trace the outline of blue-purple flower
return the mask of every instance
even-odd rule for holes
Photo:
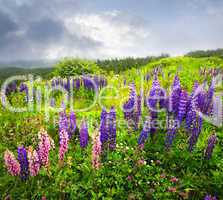
[[[109,146],[110,150],[115,150],[116,146],[116,113],[114,107],[112,107],[109,114],[108,118],[108,122],[109,136]]]
[[[84,121],[82,121],[80,128],[80,139],[79,137],[80,141],[80,147],[83,148],[87,147],[88,143],[88,136],[89,138],[88,132],[88,128],[87,123],[84,119]]]
[[[213,151],[214,148],[217,142],[217,138],[216,134],[212,134],[209,138],[208,141],[208,145],[205,151],[205,158],[209,160],[210,159],[211,159]]]
[[[102,144],[103,144],[108,141],[109,131],[108,133],[108,128],[107,124],[108,126],[107,120],[108,122],[107,118],[108,114],[105,109],[106,108],[103,108],[101,114],[100,127],[100,131],[99,129],[100,133],[100,140]]]
[[[26,149],[25,150],[24,146],[18,147],[18,151],[17,149],[18,155],[18,159],[20,166],[20,176],[23,181],[27,180],[29,175],[29,166],[27,154]]]

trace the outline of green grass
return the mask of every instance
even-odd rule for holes
[[[129,131],[125,123],[117,127],[117,149],[113,152],[108,152],[107,156],[101,168],[97,171],[93,170],[91,164],[91,150],[92,146],[91,142],[85,150],[81,150],[79,146],[78,136],[76,136],[70,141],[69,150],[66,155],[65,164],[61,169],[58,165],[58,126],[54,122],[58,122],[58,113],[50,112],[50,117],[49,121],[45,121],[44,109],[38,112],[11,113],[0,106],[0,196],[3,200],[8,194],[13,199],[40,199],[45,196],[49,199],[147,199],[182,199],[184,195],[186,199],[203,199],[206,194],[218,195],[219,199],[223,199],[223,146],[222,148],[223,131],[222,127],[218,127],[205,123],[195,149],[192,153],[188,153],[188,136],[183,127],[178,132],[173,145],[170,151],[166,151],[164,144],[166,130],[159,130],[156,142],[149,140],[146,142],[144,150],[139,150],[137,144],[137,140],[142,128],[137,131]],[[112,106],[116,106],[117,116],[117,120],[123,120],[123,114],[120,107],[128,96],[128,92],[123,83],[125,79],[129,83],[134,82],[139,94],[141,83],[141,75],[152,74],[154,68],[159,66],[162,70],[163,74],[159,74],[159,79],[162,87],[167,89],[171,86],[175,73],[179,75],[182,87],[190,92],[196,79],[200,83],[207,79],[210,82],[211,76],[205,77],[201,75],[199,71],[200,67],[210,68],[219,67],[223,68],[223,60],[215,57],[203,58],[177,57],[175,58],[163,58],[158,61],[154,61],[139,69],[133,68],[116,75],[112,72],[107,73],[108,84],[116,89],[114,90],[107,90],[102,94],[106,97],[112,96],[112,99],[104,99],[102,104],[108,108]],[[55,141],[56,145],[56,149],[51,152],[49,172],[43,168],[37,177],[30,177],[27,182],[23,182],[17,177],[11,177],[7,172],[4,166],[3,157],[4,150],[8,149],[16,153],[17,146],[22,144],[27,147],[31,145],[36,146],[36,136],[41,127],[44,127]],[[94,124],[89,124],[89,133],[91,136],[95,129],[95,124],[99,124],[101,109],[97,103],[92,109],[86,112],[76,112],[78,125],[78,128],[82,119],[94,120]],[[212,159],[208,161],[203,158],[204,150],[207,145],[208,136],[213,132],[217,132],[218,142],[214,150]],[[81,108],[92,102],[92,95],[84,91],[75,93],[74,104],[75,108]],[[152,79],[143,83],[144,94],[146,94],[151,87]],[[21,104],[23,98],[21,94],[15,94],[12,98],[15,103]],[[147,108],[144,106],[143,115],[144,119],[148,114]],[[171,177],[176,177],[180,180],[176,183],[171,182]],[[176,187],[176,192],[172,193],[167,191],[172,187]],[[142,159],[146,161],[145,166],[137,163]],[[57,104],[60,105],[59,99],[58,97]],[[165,177],[161,178],[164,173]]]

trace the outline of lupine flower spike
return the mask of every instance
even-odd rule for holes
[[[59,150],[59,160],[62,161],[64,160],[65,153],[68,151],[68,145],[69,137],[67,132],[65,132],[67,131],[62,129],[59,134],[61,135],[59,135],[60,137],[60,142],[59,140],[60,145]]]
[[[86,121],[82,121],[80,129],[80,146],[81,148],[85,148],[88,144],[88,128],[87,123]]]
[[[20,165],[19,163],[12,152],[8,150],[6,150],[4,154],[4,159],[5,165],[7,169],[8,172],[13,176],[19,176],[20,174]]]
[[[54,141],[52,140],[44,129],[41,129],[38,135],[39,139],[39,142],[37,151],[41,165],[41,166],[48,167],[49,165],[49,153],[52,148],[54,148]]]
[[[215,134],[213,134],[209,137],[208,141],[208,145],[205,151],[205,158],[209,160],[210,159],[211,159],[213,151],[214,148],[217,142],[217,138]]]
[[[32,147],[30,147],[28,148],[27,157],[28,155],[29,168],[30,176],[37,176],[39,172],[40,168],[40,164],[39,157],[37,151],[32,149]]]
[[[20,146],[22,147],[18,147],[18,158],[20,165],[20,176],[23,181],[27,180],[29,175],[29,165],[28,161],[27,152],[24,146]]]
[[[92,156],[92,164],[93,168],[97,170],[99,169],[101,165],[100,158],[102,150],[101,147],[101,143],[99,134],[97,130],[96,130],[94,134],[93,135],[93,141]]]

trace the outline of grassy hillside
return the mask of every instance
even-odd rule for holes
[[[152,116],[151,112],[144,103],[144,99],[150,92],[155,74],[158,74],[159,85],[170,95],[172,84],[175,76],[178,75],[181,83],[181,90],[187,91],[190,96],[195,80],[201,84],[206,80],[209,86],[216,70],[220,74],[223,67],[223,59],[214,57],[203,58],[177,57],[175,58],[164,58],[153,61],[142,67],[123,70],[118,74],[112,70],[103,72],[107,80],[108,89],[101,87],[98,92],[104,97],[101,102],[97,101],[95,105],[86,111],[75,111],[90,105],[94,101],[95,92],[82,85],[74,88],[73,104],[77,120],[76,124],[78,128],[69,142],[69,146],[63,161],[59,160],[59,139],[61,114],[55,112],[43,95],[41,106],[38,110],[38,100],[34,97],[34,110],[15,114],[0,106],[0,197],[3,199],[9,195],[12,199],[40,199],[44,196],[48,199],[169,199],[203,199],[206,194],[216,195],[219,199],[223,199],[222,185],[223,173],[223,150],[222,146],[223,138],[223,129],[204,121],[200,134],[192,152],[188,151],[189,140],[192,134],[185,129],[186,119],[182,122],[181,127],[176,130],[171,147],[167,149],[166,142],[169,130],[165,127],[156,130],[155,135],[149,134],[143,148],[137,144],[147,116]],[[37,134],[43,126],[55,143],[55,149],[50,151],[50,163],[47,167],[43,166],[36,177],[30,176],[26,181],[22,181],[19,176],[10,176],[4,164],[3,154],[7,148],[17,156],[17,147],[23,145],[27,148],[31,145],[33,149],[37,149],[38,143]],[[114,151],[104,147],[99,159],[100,165],[99,169],[95,169],[92,165],[92,150],[94,143],[93,133],[100,127],[102,107],[105,107],[108,113],[113,105],[115,107],[116,115],[116,147]],[[142,119],[136,129],[127,124],[122,107],[129,97],[129,89],[127,85],[135,83],[138,96],[141,92],[142,100]],[[208,160],[204,158],[204,152],[208,143],[208,139],[212,133],[216,133],[218,141],[213,151],[212,158]],[[80,141],[81,123],[83,119],[88,123],[89,144],[84,148],[80,148]],[[13,92],[8,97],[13,105],[27,106],[24,92]],[[55,101],[55,106],[61,107],[62,99],[60,93],[51,94]],[[40,83],[36,83],[35,87],[39,86],[44,91],[45,84],[51,87],[52,81],[47,78]],[[36,69],[34,73],[48,77],[51,69],[40,70]],[[158,114],[158,119],[165,122],[168,114],[166,110]],[[66,106],[65,110],[69,122],[70,107]],[[5,73],[3,78],[13,74],[8,70],[9,74]],[[215,90],[223,90],[222,86],[218,86]],[[13,73],[18,74],[23,72],[14,70]],[[174,118],[177,117],[172,113],[168,113]],[[74,74],[76,68],[70,73]],[[70,75],[68,70],[65,75]],[[93,73],[98,74],[98,70]],[[47,102],[47,106],[42,105]],[[49,113],[48,117],[45,112]]]

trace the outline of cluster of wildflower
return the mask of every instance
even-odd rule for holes
[[[54,147],[54,143],[52,139],[49,136],[44,129],[41,129],[39,133],[39,142],[37,150],[36,150],[31,147],[26,148],[23,146],[19,146],[17,150],[18,158],[17,160],[14,155],[11,151],[7,150],[5,151],[4,155],[4,159],[5,165],[9,173],[13,176],[20,176],[21,180],[25,181],[27,180],[29,176],[37,176],[40,170],[41,166],[47,167],[49,164],[49,152],[52,147]]]
[[[149,109],[150,124],[149,133],[153,138],[156,131],[156,127],[152,125],[155,123],[158,118],[158,113],[160,109],[165,108],[167,112],[166,113],[168,125],[165,143],[168,150],[172,146],[173,140],[176,136],[177,130],[181,124],[185,121],[186,130],[187,130],[189,137],[188,141],[189,145],[189,151],[192,151],[197,142],[199,136],[202,129],[203,122],[202,117],[200,113],[211,115],[215,112],[214,103],[213,99],[215,90],[214,79],[209,87],[208,91],[206,92],[203,86],[199,86],[197,80],[194,84],[193,89],[189,96],[186,90],[182,89],[179,77],[176,75],[173,82],[171,91],[169,97],[166,97],[166,93],[164,89],[161,88],[157,76],[156,72],[155,75],[149,95],[149,96],[146,100],[146,104]],[[134,105],[133,97],[136,96],[134,92],[132,92],[132,97],[127,105],[123,105],[128,108],[135,106]],[[138,140],[140,144],[143,139],[146,135],[143,130]],[[177,122],[174,126],[169,126],[169,120]],[[124,113],[126,118],[130,118],[132,116],[128,113]],[[144,126],[148,123],[147,121]]]
[[[65,153],[68,151],[68,144],[70,139],[71,139],[75,132],[77,127],[76,122],[76,116],[74,112],[71,112],[68,119],[65,109],[63,110],[65,111],[60,112],[59,119],[59,146],[60,144],[59,151],[59,158],[60,160],[64,160]]]
[[[52,88],[59,87],[57,86],[65,88],[69,93],[71,91],[71,87],[73,89],[79,90],[83,85],[83,89],[84,88],[88,90],[99,89],[105,87],[107,84],[107,80],[104,78],[103,77],[94,75],[95,76],[86,75],[84,75],[77,78],[68,78],[64,79],[60,78],[53,78],[55,79],[51,80],[51,84]]]
[[[217,197],[209,195],[206,195],[204,199],[205,200],[217,200]]]

